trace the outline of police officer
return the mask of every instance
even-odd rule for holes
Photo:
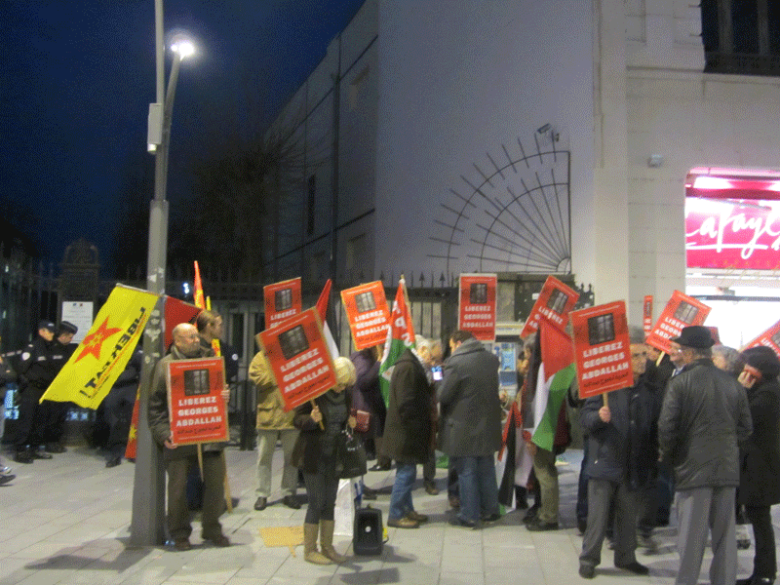
[[[43,436],[46,453],[62,453],[66,451],[63,441],[65,425],[68,411],[73,403],[67,402],[58,402],[46,400],[41,404],[44,414],[44,425]],[[52,365],[55,377],[68,361],[76,349],[78,344],[72,342],[74,335],[79,331],[77,326],[67,321],[62,321],[58,327],[51,349]]]
[[[39,448],[44,443],[43,436],[45,421],[43,417],[44,413],[39,404],[40,399],[54,378],[56,373],[52,356],[52,346],[55,333],[55,324],[45,319],[38,323],[38,337],[23,349],[19,365],[19,392],[20,398],[19,415],[14,443],[15,450],[14,461],[26,464],[32,463],[36,459],[52,459],[51,455]]]

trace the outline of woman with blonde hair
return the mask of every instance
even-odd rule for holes
[[[309,502],[304,524],[304,558],[307,562],[318,564],[340,563],[347,559],[338,553],[333,546],[334,522],[334,511],[339,479],[337,472],[338,442],[346,423],[354,429],[356,419],[349,415],[351,406],[349,392],[344,392],[356,382],[356,370],[351,361],[343,356],[334,360],[337,385],[318,397],[296,408],[293,425],[301,431],[293,450],[292,460],[294,465],[302,469]],[[321,552],[317,549],[317,537],[319,533]]]

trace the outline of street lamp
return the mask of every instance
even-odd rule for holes
[[[164,86],[164,60],[162,0],[155,0],[156,13],[157,83],[157,102],[150,105],[149,116],[148,149],[155,154],[155,179],[154,198],[151,203],[147,268],[147,290],[161,296],[165,291],[167,252],[168,206],[166,191],[170,134],[173,105],[181,61],[195,53],[193,42],[179,34],[172,41],[173,60],[166,93]],[[164,331],[163,326],[162,303],[159,299],[154,313],[147,323],[143,340],[144,361],[140,386],[137,449],[134,483],[130,543],[135,546],[153,546],[162,544],[164,537],[164,503],[165,481],[158,448],[152,438],[148,423],[148,404],[155,365],[162,356]]]

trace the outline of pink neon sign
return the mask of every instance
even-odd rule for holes
[[[719,268],[769,270],[780,270],[780,202],[761,200],[716,200],[687,197],[685,205],[687,266],[691,268]]]

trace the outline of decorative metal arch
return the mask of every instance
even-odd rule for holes
[[[557,135],[548,128],[546,132],[538,131],[534,134],[535,151],[528,155],[518,137],[516,150],[501,145],[502,157],[495,158],[487,153],[488,170],[484,171],[477,163],[473,164],[476,174],[473,180],[461,175],[464,186],[449,189],[451,196],[441,203],[442,218],[435,220],[435,230],[430,239],[438,244],[443,252],[428,256],[446,260],[446,273],[451,272],[453,264],[466,258],[475,260],[479,272],[571,273],[570,162],[570,151],[556,149]]]

